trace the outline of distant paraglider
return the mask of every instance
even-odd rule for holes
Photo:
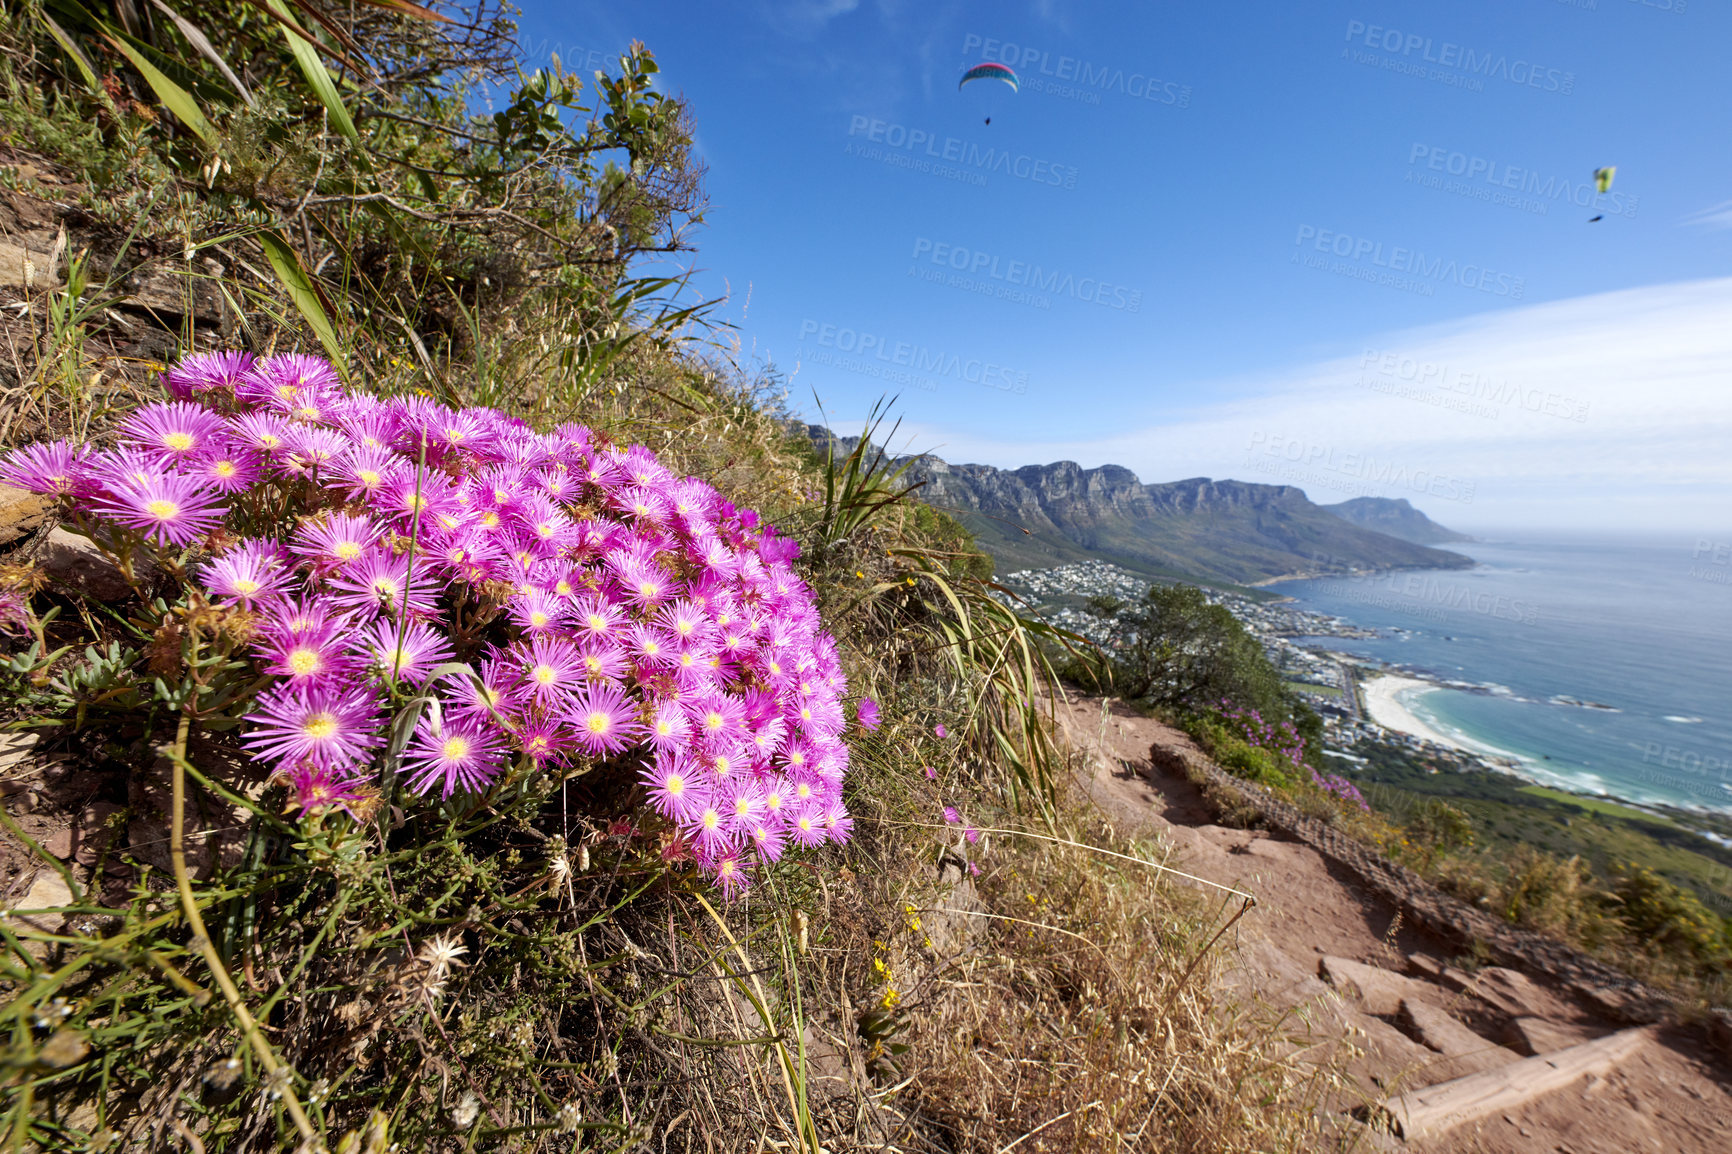
[[[987,62],[970,67],[963,73],[958,86],[959,91],[971,82],[983,80],[997,80],[1008,84],[1014,93],[1020,91],[1019,82],[1015,71],[1006,65],[994,62]],[[991,116],[984,118],[987,125],[991,125]]]
[[[1594,177],[1597,193],[1602,195],[1607,193],[1611,189],[1616,173],[1616,166],[1608,166],[1595,169]],[[1603,220],[1603,214],[1591,217],[1589,223],[1593,223]]]

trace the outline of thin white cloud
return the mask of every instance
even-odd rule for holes
[[[947,460],[1012,467],[1068,459],[1090,466],[1121,463],[1149,482],[1205,475],[1295,485],[1323,504],[1362,494],[1407,498],[1445,524],[1676,529],[1732,527],[1732,284],[1729,278],[1646,287],[1505,311],[1450,324],[1368,337],[1335,357],[1252,382],[1232,381],[1234,400],[1179,410],[1155,425],[1085,440],[1000,439],[949,426],[903,427]],[[1027,404],[1059,403],[1030,391]],[[1190,395],[1220,393],[1200,383]]]
[[[1732,200],[1728,200],[1685,217],[1681,223],[1688,225],[1702,226],[1718,229],[1732,228]]]

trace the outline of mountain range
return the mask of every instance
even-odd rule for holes
[[[995,559],[1001,572],[1101,559],[1153,577],[1251,586],[1291,578],[1401,568],[1455,569],[1473,566],[1472,558],[1432,547],[1431,543],[1470,540],[1431,521],[1403,499],[1359,498],[1331,506],[1316,505],[1297,487],[1200,478],[1146,485],[1128,468],[1109,464],[1089,470],[1069,461],[1006,470],[979,464],[952,464],[928,455],[906,460],[905,479],[918,484],[921,499],[956,516]],[[808,426],[807,433],[822,452],[832,435],[821,426]],[[856,439],[836,438],[838,453],[849,451]]]

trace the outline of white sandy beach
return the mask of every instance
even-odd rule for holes
[[[1433,683],[1413,678],[1385,674],[1374,678],[1364,684],[1362,691],[1366,711],[1374,722],[1385,728],[1431,741],[1467,752],[1479,752],[1429,726],[1414,714],[1400,698],[1404,692],[1435,687]]]

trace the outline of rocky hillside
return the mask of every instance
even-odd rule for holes
[[[923,484],[923,499],[958,516],[1004,568],[1046,567],[1095,557],[1155,576],[1251,585],[1293,576],[1398,568],[1458,568],[1473,565],[1471,559],[1358,525],[1311,502],[1300,488],[1201,478],[1146,485],[1130,470],[1110,464],[1089,470],[1069,461],[1005,470],[983,465],[954,465],[927,455],[910,465],[908,477]]]
[[[1353,524],[1416,544],[1431,545],[1473,541],[1472,537],[1439,525],[1413,506],[1404,498],[1360,497],[1333,505],[1321,506],[1324,510]]]

